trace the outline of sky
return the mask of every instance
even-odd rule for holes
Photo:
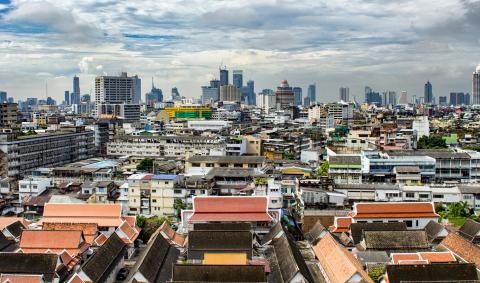
[[[317,99],[323,102],[338,100],[339,86],[350,87],[350,94],[362,103],[366,84],[377,91],[393,90],[399,92],[405,89],[410,95],[423,96],[424,83],[428,80],[432,83],[434,96],[448,95],[451,91],[471,92],[471,75],[480,61],[480,0],[243,0],[239,1],[219,0],[141,0],[118,1],[112,0],[0,0],[0,90],[6,91],[17,100],[29,97],[46,97],[46,93],[61,103],[64,90],[72,90],[72,76],[79,75],[81,92],[94,94],[94,77],[102,74],[115,75],[125,71],[130,75],[138,74],[142,79],[142,94],[150,89],[153,76],[156,85],[169,97],[171,87],[177,86],[182,96],[200,98],[201,86],[218,77],[218,67],[224,64],[229,70],[240,69],[244,71],[244,81],[254,79],[256,92],[266,88],[274,88],[285,78],[293,86],[301,86],[306,96],[308,83],[317,83]]]

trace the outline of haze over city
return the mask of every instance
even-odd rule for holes
[[[410,1],[359,1],[137,1],[59,1],[0,0],[0,88],[16,99],[34,96],[45,99],[48,84],[48,95],[61,102],[64,91],[72,88],[72,76],[79,75],[82,93],[94,93],[94,76],[103,74],[116,75],[123,71],[143,78],[142,93],[149,91],[152,76],[157,86],[168,92],[175,85],[185,97],[200,98],[201,86],[218,77],[218,66],[224,65],[231,70],[243,69],[245,78],[255,80],[255,91],[278,86],[283,79],[288,79],[291,85],[306,87],[313,82],[317,84],[318,101],[338,101],[338,89],[342,86],[350,87],[352,96],[363,102],[363,88],[368,85],[379,91],[392,90],[399,92],[405,90],[411,95],[421,96],[427,79],[432,83],[434,96],[448,95],[452,91],[471,92],[471,74],[480,61],[478,30],[480,26],[480,2],[472,0]]]

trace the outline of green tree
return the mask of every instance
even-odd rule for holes
[[[329,164],[328,160],[325,160],[321,165],[317,172],[317,175],[320,176],[327,176],[328,174]]]
[[[454,202],[456,203],[451,203],[448,207],[448,216],[451,217],[465,217],[469,216],[469,212],[468,205],[466,202]]]
[[[140,233],[139,238],[145,243],[147,243],[150,238],[155,231],[166,221],[169,223],[169,222],[168,218],[164,217],[160,217],[154,216],[156,217],[147,218],[143,216],[138,216],[137,218],[137,225],[142,229]],[[142,224],[142,226],[138,225],[138,224]]]
[[[186,209],[186,205],[181,199],[177,198],[174,201],[174,208],[176,211],[176,217],[177,215],[178,219],[181,219],[181,211],[182,209]]]
[[[373,281],[374,282],[380,282],[380,279],[385,272],[385,271],[383,267],[375,267],[374,269],[373,267],[369,274],[369,276]]]
[[[146,171],[152,171],[153,167],[153,159],[149,158],[145,158],[141,160],[141,162],[136,166],[137,170]]]
[[[295,154],[289,151],[288,152],[284,152],[283,155],[283,159],[288,160],[295,160]]]
[[[445,141],[442,137],[438,136],[423,136],[418,140],[417,144],[417,148],[420,149],[440,149],[447,148],[447,145]]]

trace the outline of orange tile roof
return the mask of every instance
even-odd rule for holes
[[[85,283],[85,281],[84,281],[76,274],[66,283]]]
[[[40,222],[40,224],[44,222],[61,223],[95,223],[101,227],[117,227],[121,225],[123,221],[121,215],[121,204],[69,204],[47,203],[44,209],[44,217]]]
[[[139,229],[137,230],[135,226],[135,228],[131,227],[127,221],[124,221],[120,227],[117,229],[122,232],[123,235],[119,235],[127,244],[131,244],[132,243],[136,240],[139,235]]]
[[[94,241],[94,243],[98,246],[102,246],[108,239],[108,238],[105,234],[101,233]]]
[[[240,222],[263,221],[273,221],[273,219],[268,213],[268,197],[256,197],[248,196],[250,197],[236,196],[232,197],[218,196],[211,196],[207,197],[193,197],[193,208],[194,212],[189,221],[236,221]]]
[[[349,231],[350,224],[352,223],[352,218],[350,217],[335,217],[334,224],[335,225],[330,226],[329,229],[332,233],[340,233]]]
[[[26,253],[46,252],[50,251],[59,254],[66,250],[72,255],[76,255],[85,251],[88,246],[86,246],[82,237],[82,231],[57,231],[35,230],[23,230],[21,236],[19,245],[21,250]]]
[[[426,260],[431,263],[441,263],[456,262],[456,259],[454,255],[450,252],[419,252],[421,259]]]
[[[136,225],[136,216],[123,216],[123,219],[128,222],[129,225],[133,227],[137,226]]]
[[[399,264],[400,261],[410,261],[421,260],[420,255],[417,253],[393,253],[391,254],[392,262],[395,264]]]
[[[476,265],[477,269],[480,269],[480,247],[476,245],[455,233],[456,232],[452,232],[448,234],[448,236],[440,242],[440,247],[443,247],[449,250],[457,256],[465,261],[473,263]]]
[[[246,253],[204,253],[204,258],[202,263],[206,265],[246,265],[247,263],[247,257]]]
[[[331,234],[327,233],[313,248],[315,254],[322,268],[331,283],[343,283],[348,281],[352,276],[356,274],[360,275],[365,282],[373,282],[368,275],[363,269],[362,265],[358,261],[348,250],[338,244]]]
[[[2,230],[6,227],[18,221],[19,221],[26,227],[28,227],[29,223],[30,222],[26,221],[23,217],[0,217],[0,230]]]
[[[27,275],[7,274],[2,274],[0,277],[0,283],[39,283],[43,282],[42,275]]]
[[[164,222],[160,227],[159,230],[166,239],[167,239],[173,244],[180,246],[184,246],[185,244],[186,237],[175,232],[171,227],[168,222]]]
[[[426,260],[401,260],[396,264],[404,265],[421,264],[428,264],[430,263]]]
[[[98,227],[96,223],[59,223],[43,222],[42,227],[43,230],[81,230],[83,233],[84,238],[87,243],[92,244],[94,239],[96,236],[98,231]]]
[[[440,216],[435,213],[433,203],[427,202],[417,202],[389,203],[391,202],[383,203],[356,203],[354,206],[354,210],[352,214],[352,218],[437,218]]]

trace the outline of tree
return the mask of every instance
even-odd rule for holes
[[[153,168],[153,159],[149,158],[143,158],[140,163],[137,165],[136,169],[139,170],[144,171],[148,171],[150,172]]]
[[[164,217],[160,217],[154,216],[156,217],[147,218],[143,216],[138,216],[137,219],[137,225],[142,229],[140,233],[139,238],[145,243],[147,243],[150,238],[155,231],[156,231],[166,220],[168,224],[169,222],[168,218]],[[143,225],[138,225],[141,224]]]
[[[447,148],[447,145],[445,141],[442,137],[438,136],[423,136],[418,140],[417,144],[417,148],[420,149],[440,149]]]
[[[320,176],[327,176],[328,174],[329,164],[328,160],[325,160],[321,165],[317,172],[317,175]]]
[[[448,207],[448,216],[451,217],[465,217],[469,216],[469,212],[468,205],[466,202],[454,202],[456,203],[451,203]]]
[[[375,267],[373,268],[372,268],[369,274],[369,276],[373,281],[374,282],[380,282],[380,279],[385,272],[384,268],[382,267]]]
[[[176,215],[180,220],[181,218],[181,211],[182,209],[186,209],[186,205],[181,199],[177,198],[174,201],[174,208],[176,211]]]

